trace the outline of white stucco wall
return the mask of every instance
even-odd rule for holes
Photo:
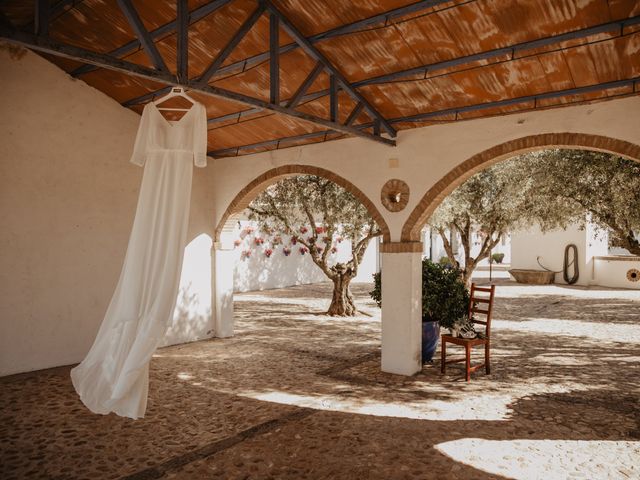
[[[140,116],[80,81],[74,80],[52,64],[26,50],[21,58],[12,58],[4,46],[0,50],[0,231],[0,375],[75,363],[82,359],[92,343],[118,279],[135,211],[142,170],[128,162]],[[206,187],[210,170],[195,169],[187,259],[181,284],[182,293],[176,316],[177,321],[166,340],[171,343],[201,338],[211,330],[210,278],[202,268],[210,267],[213,206]]]
[[[127,163],[138,122],[138,116],[34,54],[28,53],[19,60],[12,59],[4,46],[0,50],[0,210],[0,375],[77,362],[82,358],[92,342],[118,278],[133,217],[142,170]],[[640,145],[640,96],[604,102],[441,125],[399,132],[397,147],[388,147],[359,137],[210,162],[208,169],[195,171],[189,239],[175,326],[166,339],[170,343],[200,338],[211,334],[210,275],[211,264],[210,247],[212,230],[235,195],[252,180],[273,167],[290,164],[302,164],[322,167],[344,177],[367,195],[383,215],[390,228],[393,242],[399,240],[403,224],[423,195],[452,168],[474,155],[503,142],[541,133],[571,132],[607,136]],[[406,209],[390,214],[380,203],[380,188],[392,177],[407,181],[412,191]],[[402,267],[419,270],[419,262],[413,260]]]
[[[640,145],[640,96],[597,103],[432,126],[399,132],[396,148],[359,138],[352,138],[291,148],[228,159],[215,159],[214,197],[216,206],[217,222],[235,195],[246,185],[261,174],[275,167],[290,164],[315,165],[331,171],[347,179],[367,195],[384,217],[390,228],[393,241],[399,241],[402,227],[413,209],[427,191],[440,179],[457,165],[478,153],[504,142],[532,135],[547,133],[569,132],[607,136]],[[393,177],[406,181],[412,191],[406,209],[396,213],[388,212],[381,204],[380,191],[385,182]],[[390,159],[398,159],[399,167],[390,168]]]
[[[271,245],[269,238],[256,230],[249,234],[243,234],[243,229],[249,226],[255,229],[256,225],[252,222],[246,221],[241,221],[234,228],[234,239],[236,243],[233,253],[234,257],[234,292],[242,292],[278,288],[296,285],[317,283],[328,281],[327,277],[313,262],[309,254],[301,255],[300,250],[301,244],[291,245],[290,236],[282,235],[283,244],[276,246]],[[358,275],[354,278],[353,282],[373,282],[372,276],[377,270],[377,242],[373,239],[367,249],[358,270]],[[330,264],[348,261],[351,257],[351,243],[346,239],[336,245],[338,250],[335,254],[330,254],[329,260]],[[255,245],[255,237],[263,238],[266,242],[261,245]],[[283,247],[288,247],[292,252],[286,257],[283,252]],[[266,258],[265,249],[273,250],[271,256]],[[251,256],[246,256],[243,252],[249,252]]]
[[[629,255],[622,255],[618,256],[602,256],[594,258],[594,267],[593,274],[595,283],[600,286],[615,288],[620,288],[640,290],[640,280],[638,280],[638,272],[640,272],[640,257]],[[635,273],[635,277],[629,274],[632,272]]]
[[[594,276],[594,256],[607,255],[608,247],[608,235],[593,224],[588,223],[585,229],[581,229],[576,225],[571,225],[564,229],[559,229],[543,233],[538,226],[533,226],[529,229],[513,232],[511,236],[511,269],[527,269],[542,270],[536,259],[540,256],[540,263],[550,270],[557,271],[563,271],[565,247],[570,244],[576,245],[578,253],[579,278],[576,285],[587,285],[596,284]],[[555,283],[565,283],[562,273],[555,273]],[[573,274],[573,266],[569,270],[569,275]]]

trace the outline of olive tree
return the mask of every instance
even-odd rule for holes
[[[568,220],[581,223],[585,222],[585,212],[589,214],[591,221],[608,230],[610,245],[621,247],[636,255],[640,255],[640,243],[637,235],[640,231],[640,163],[605,153],[591,151],[554,149],[531,153],[521,158],[521,166],[533,179],[539,190],[539,196],[547,201],[552,198],[555,206],[560,204],[563,211],[571,210],[575,215],[568,215]]]
[[[442,238],[447,256],[454,265],[462,270],[465,282],[469,284],[473,272],[480,261],[488,257],[491,251],[507,233],[537,223],[543,231],[565,227],[571,223],[584,224],[588,213],[591,220],[609,231],[612,245],[624,247],[632,253],[640,255],[640,245],[635,234],[640,230],[640,164],[608,154],[581,150],[550,149],[518,156],[477,173],[456,189],[438,206],[428,223]],[[460,236],[464,259],[464,268],[456,259],[447,231]],[[480,232],[482,240],[478,254],[471,257],[473,232]]]
[[[480,261],[489,257],[491,251],[509,231],[523,225],[530,215],[533,204],[533,185],[515,169],[511,168],[512,160],[486,169],[474,175],[451,193],[437,208],[428,223],[441,237],[446,252],[452,264],[462,272],[463,279],[468,286],[472,275]],[[459,236],[464,258],[463,266],[455,257],[453,246],[447,233]],[[480,233],[481,239],[480,249],[476,256],[472,257],[473,233]]]
[[[357,274],[358,269],[370,240],[381,235],[381,231],[362,203],[344,188],[322,177],[310,175],[302,175],[282,179],[267,189],[251,202],[248,208],[249,218],[259,223],[263,231],[292,236],[292,241],[306,248],[312,260],[333,283],[333,297],[327,315],[352,316],[356,314],[356,309],[350,289],[350,283]],[[343,239],[351,241],[351,258],[345,262],[336,262],[332,260],[331,251],[335,251],[337,242]]]

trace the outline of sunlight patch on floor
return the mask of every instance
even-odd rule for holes
[[[591,340],[609,342],[640,343],[640,326],[636,325],[623,325],[608,323],[604,325],[586,321],[574,320],[531,317],[525,320],[519,321],[500,320],[495,319],[492,324],[493,329],[508,330],[519,332],[529,332],[537,334],[546,334],[561,335],[573,337],[585,337]]]
[[[452,459],[488,473],[514,479],[565,478],[640,478],[640,442],[592,440],[556,440],[552,439],[532,440],[525,439],[513,440],[490,440],[478,438],[464,438],[434,445],[436,449]]]
[[[383,417],[390,417],[437,421],[459,421],[463,420],[504,421],[511,419],[513,412],[511,406],[523,397],[530,397],[536,395],[535,388],[528,391],[520,391],[516,394],[500,394],[464,396],[442,400],[425,398],[420,400],[397,399],[387,402],[361,396],[357,398],[346,398],[336,395],[326,394],[322,395],[314,394],[305,395],[287,392],[275,391],[258,391],[230,392],[242,397],[269,402],[314,409]],[[589,387],[577,384],[571,390],[564,386],[558,386],[555,393],[567,393],[571,391],[587,391]]]

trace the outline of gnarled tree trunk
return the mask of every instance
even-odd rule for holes
[[[350,273],[339,273],[332,279],[334,286],[332,300],[328,310],[326,314],[333,316],[355,316],[357,311],[354,302],[349,286],[352,279],[353,278]]]

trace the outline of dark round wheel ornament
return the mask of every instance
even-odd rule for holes
[[[636,282],[640,281],[640,270],[634,268],[628,270],[626,275],[628,280],[632,282]]]
[[[397,179],[392,179],[385,183],[381,191],[381,202],[386,209],[392,212],[398,212],[405,208],[408,202],[410,190],[408,185],[404,181]]]

